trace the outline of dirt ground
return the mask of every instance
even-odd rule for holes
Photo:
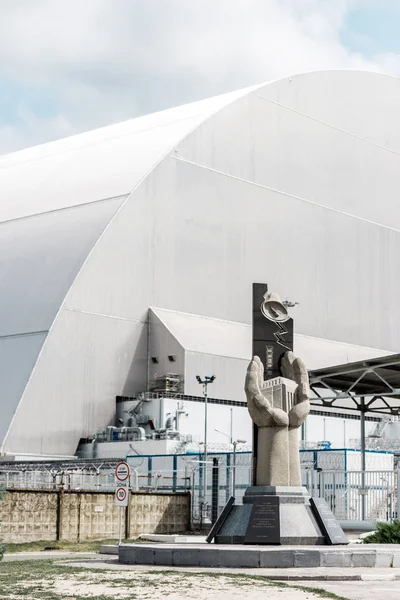
[[[49,561],[26,561],[0,564],[0,600],[82,600],[87,598],[93,600],[133,599],[138,600],[160,600],[166,598],[170,600],[229,600],[233,599],[248,600],[312,600],[323,597],[329,597],[329,593],[322,591],[312,591],[290,587],[285,584],[273,583],[251,575],[224,575],[174,571],[160,571],[154,572],[142,571],[114,571],[72,567]]]

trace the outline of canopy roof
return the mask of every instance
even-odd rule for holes
[[[340,408],[390,414],[400,414],[400,354],[392,355],[309,371],[310,386],[314,396],[311,401],[312,404],[329,408]]]

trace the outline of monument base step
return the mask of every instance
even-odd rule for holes
[[[123,544],[118,548],[119,562],[124,564],[199,567],[244,568],[297,569],[325,567],[338,569],[347,568],[349,572],[354,572],[354,568],[381,568],[400,567],[400,545],[393,544],[389,545],[345,546],[340,547],[327,545],[307,549],[303,546],[288,546],[282,547],[260,546],[245,546],[193,544],[161,544],[157,543],[149,544]]]
[[[312,546],[325,544],[325,538],[319,527],[312,512],[311,505],[305,503],[285,502],[283,497],[280,506],[280,545],[308,545]],[[252,510],[252,505],[249,501],[242,505],[233,506],[231,511],[215,538],[215,544],[244,544]]]
[[[315,515],[315,508],[311,504],[310,497],[305,487],[250,486],[246,491],[241,505],[233,505],[222,523],[215,532],[214,543],[219,544],[252,544],[275,545],[301,545],[314,546],[327,544],[326,537]],[[334,525],[343,534],[334,516],[330,513],[329,518],[330,526]],[[344,535],[344,543],[348,543]]]

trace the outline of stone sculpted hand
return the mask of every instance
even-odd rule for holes
[[[283,377],[295,381],[298,385],[295,394],[295,404],[289,413],[289,427],[297,427],[301,426],[307,417],[310,411],[310,404],[309,400],[310,396],[309,382],[308,373],[304,363],[300,358],[296,358],[293,352],[288,352],[282,357],[281,366],[281,370]]]
[[[282,376],[295,382],[297,386],[291,402],[292,407],[287,414],[283,409],[273,407],[273,389],[264,385],[264,369],[259,357],[255,356],[248,367],[245,386],[248,408],[251,418],[257,426],[257,436],[255,460],[255,481],[257,486],[278,486],[301,487],[302,483],[299,450],[298,429],[305,420],[310,410],[308,373],[302,360],[296,358],[292,352],[288,352],[282,357],[281,366]]]
[[[258,427],[298,427],[304,422],[310,411],[309,396],[310,396],[308,374],[304,362],[300,359],[295,357],[292,352],[287,352],[282,359],[281,369],[283,377],[293,380],[298,384],[295,394],[295,404],[288,414],[281,409],[272,407],[272,388],[261,393],[264,381],[264,370],[263,365],[258,356],[255,356],[249,365],[247,372],[245,385],[249,414]]]
[[[289,417],[287,413],[280,409],[274,408],[271,403],[272,397],[272,389],[267,391],[267,396],[263,395],[259,389],[263,386],[264,378],[264,367],[259,357],[255,356],[248,366],[245,384],[245,390],[247,398],[248,409],[251,417],[258,427],[287,427],[289,424]]]

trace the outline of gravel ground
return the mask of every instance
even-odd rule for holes
[[[123,600],[209,600],[229,600],[233,599],[248,600],[313,600],[322,596],[311,590],[293,587],[289,587],[286,583],[271,582],[255,574],[235,573],[196,572],[184,570],[157,570],[147,569],[125,570],[109,569],[105,564],[102,569],[95,568],[87,561],[86,566],[51,560],[7,561],[0,564],[0,600],[82,600],[87,598],[93,600],[113,600],[117,598]],[[322,597],[329,595],[324,592]]]
[[[55,581],[54,592],[59,595],[71,599],[77,596],[91,598],[98,596],[106,596],[110,598],[135,598],[142,600],[160,600],[166,598],[170,600],[228,600],[234,599],[249,600],[312,600],[320,597],[308,591],[286,587],[280,587],[247,577],[237,577],[233,578],[225,576],[195,575],[188,573],[154,573],[138,572],[130,575],[119,573],[118,580],[115,573],[104,572],[101,582],[96,582],[96,577],[91,577],[89,581],[79,578],[63,578]]]

